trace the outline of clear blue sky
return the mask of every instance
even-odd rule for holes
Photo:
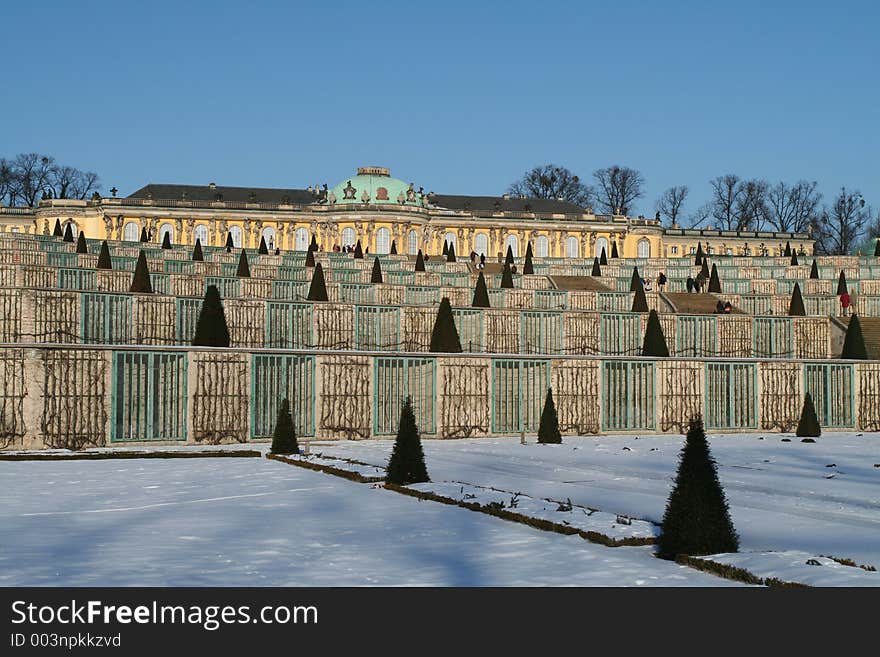
[[[860,189],[869,203],[880,207],[880,10],[875,2],[471,2],[247,2],[78,2],[4,3],[2,14],[3,99],[0,103],[0,156],[35,150],[101,175],[106,190],[115,185],[124,195],[149,182],[295,187],[338,182],[360,165],[390,166],[392,174],[439,193],[498,194],[532,165],[553,162],[587,178],[594,169],[616,163],[641,169],[648,183],[637,212],[652,215],[656,198],[668,186],[685,183],[692,189],[689,211],[708,196],[708,179],[726,173],[777,180],[816,179],[828,199],[841,184]]]

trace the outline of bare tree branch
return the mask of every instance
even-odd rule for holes
[[[592,205],[594,194],[593,189],[583,183],[579,178],[566,168],[550,164],[536,167],[525,173],[521,179],[510,185],[508,193],[515,196],[524,196],[529,198],[558,199],[573,203],[581,207],[586,207]]]
[[[674,186],[667,189],[658,200],[656,206],[660,214],[668,219],[670,224],[677,224],[681,218],[683,204],[688,195],[689,191],[688,186]]]
[[[633,210],[632,203],[644,195],[643,188],[645,182],[641,173],[635,169],[615,165],[594,171],[593,176],[598,184],[598,205],[600,210],[606,214],[618,214],[627,215]]]

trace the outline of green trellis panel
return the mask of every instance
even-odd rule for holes
[[[304,300],[307,298],[310,286],[310,281],[274,280],[272,283],[272,298],[278,300]]]
[[[537,354],[557,354],[562,353],[563,337],[562,312],[549,311],[521,311],[520,316],[520,353]]]
[[[641,318],[639,314],[633,313],[604,313],[600,315],[599,332],[599,344],[600,354],[609,355],[635,356],[640,354],[643,338],[641,327]]]
[[[111,442],[152,441],[186,441],[187,366],[185,353],[143,352],[113,352],[113,362],[111,400]]]
[[[811,395],[821,427],[850,428],[854,427],[854,415],[853,366],[848,364],[820,364],[804,363],[804,376],[805,392]]]
[[[97,287],[97,274],[96,270],[92,270],[73,268],[58,268],[58,287],[62,289],[81,290],[95,290]]]
[[[253,357],[251,383],[251,436],[255,438],[268,438],[273,434],[281,401],[285,398],[289,400],[297,436],[315,436],[315,357],[304,355],[278,355],[256,354]]]
[[[602,361],[602,426],[604,430],[618,431],[631,430],[652,430],[656,427],[655,408],[655,366],[653,362],[641,361]]]
[[[705,390],[705,420],[707,429],[735,429],[758,428],[757,410],[757,372],[755,363],[706,363]]]
[[[491,424],[493,433],[503,433],[536,432],[540,421],[540,416],[547,390],[550,385],[550,360],[497,359],[492,362],[492,376]]]
[[[81,293],[81,301],[80,334],[82,344],[126,344],[131,342],[132,310],[132,296],[120,294],[88,293]]]
[[[308,303],[291,303],[271,301],[267,303],[266,338],[266,346],[272,348],[291,348],[295,349],[308,348],[314,346],[313,335],[313,305]]]
[[[397,432],[401,408],[407,396],[411,397],[417,424],[421,432],[432,434],[436,432],[436,360],[431,358],[377,357],[374,361],[374,396],[373,435],[392,435]]]
[[[464,352],[483,352],[483,311],[478,309],[453,309],[453,314],[461,345]]]
[[[434,287],[408,285],[405,290],[405,305],[438,305],[440,302],[440,288]]]
[[[395,306],[355,306],[355,328],[354,333],[355,349],[370,350],[387,350],[396,351],[401,349],[402,345],[400,332],[401,322],[400,308]]]
[[[775,317],[755,317],[754,321],[753,340],[753,354],[759,358],[793,358],[794,352],[792,322],[791,318]]]
[[[236,298],[240,297],[240,279],[232,277],[223,277],[209,276],[205,278],[205,291],[210,284],[216,286],[221,297],[221,299]]]
[[[602,312],[629,312],[632,307],[632,295],[628,292],[611,292],[607,293],[601,292],[597,294],[597,309]]]
[[[339,288],[339,301],[344,303],[363,304],[375,303],[375,290],[374,285],[357,283],[340,283]]]
[[[191,345],[193,340],[198,319],[201,311],[202,303],[202,299],[180,297],[175,300],[176,304],[175,323],[175,337],[177,344],[184,345]]]
[[[676,315],[676,322],[675,336],[676,344],[675,355],[693,357],[714,357],[717,353],[717,317],[713,315]]]
[[[535,308],[554,310],[560,310],[568,308],[568,293],[564,290],[535,290],[534,302]]]

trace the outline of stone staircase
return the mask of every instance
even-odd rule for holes
[[[859,318],[865,343],[867,354],[870,359],[880,359],[880,317],[864,317],[860,315]],[[848,327],[851,316],[833,318],[841,323],[844,328]],[[838,356],[840,350],[838,348]]]
[[[673,312],[683,314],[714,314],[719,301],[725,301],[721,296],[707,293],[667,292],[661,295],[669,307],[669,312]],[[735,313],[739,312],[735,307],[732,312]]]
[[[569,290],[605,292],[609,292],[613,290],[603,283],[600,278],[596,278],[589,276],[551,276],[550,279],[558,290]]]

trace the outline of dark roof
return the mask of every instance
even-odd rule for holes
[[[131,194],[128,198],[139,199],[185,200],[194,201],[216,201],[249,203],[284,204],[302,205],[314,203],[316,199],[315,195],[307,189],[285,189],[217,186],[213,189],[206,185],[149,184]]]
[[[508,198],[488,196],[471,196],[435,194],[428,198],[431,205],[449,209],[477,212],[522,212],[584,214],[584,209],[577,205],[569,202],[552,199],[524,198]]]

